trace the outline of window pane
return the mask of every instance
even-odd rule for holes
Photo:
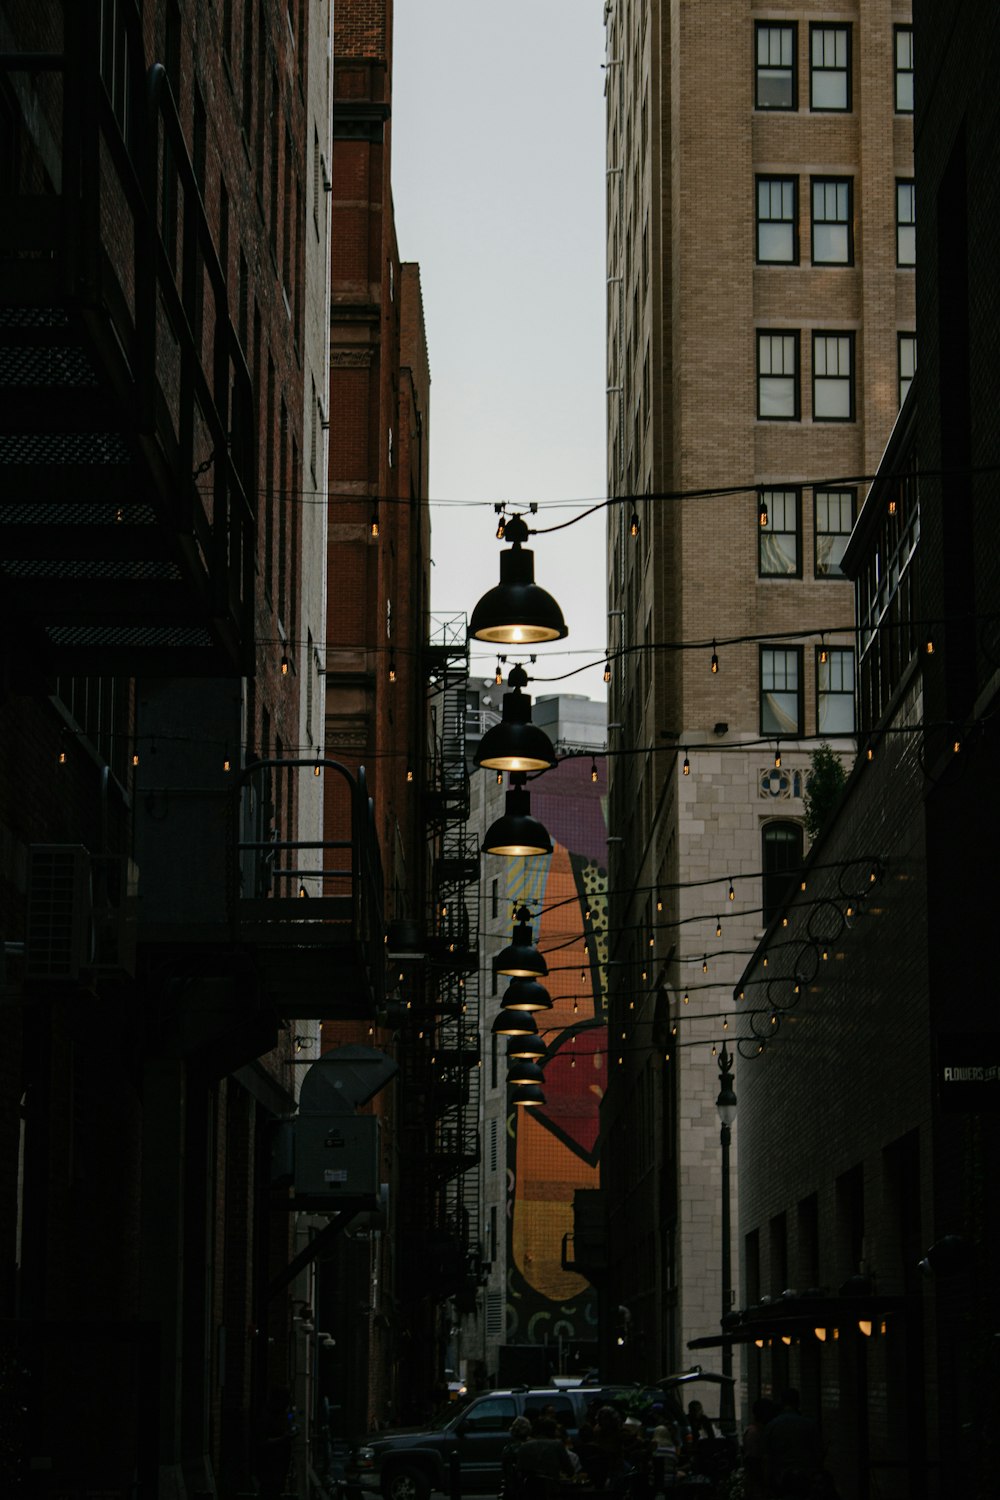
[[[760,382],[760,417],[795,418],[795,395],[794,378],[788,377],[762,376]]]
[[[914,109],[913,82],[913,73],[898,73],[896,79],[896,113],[913,113]]]
[[[854,497],[852,491],[817,491],[815,506],[815,576],[820,577],[843,577],[841,563],[853,525],[854,509]]]
[[[816,223],[814,227],[813,244],[813,258],[815,263],[848,264],[850,259],[849,248],[848,228],[846,224],[832,224]]]
[[[794,240],[793,225],[789,223],[760,223],[758,230],[758,260],[768,262],[784,262],[789,263],[794,261]]]
[[[761,722],[763,732],[795,737],[799,731],[798,651],[765,649],[761,655],[762,693],[761,704]]]
[[[791,109],[793,96],[791,73],[767,69],[758,70],[757,99],[758,106],[762,108]]]
[[[813,107],[820,110],[830,110],[845,111],[847,107],[847,76],[834,72],[819,72],[814,75],[812,95]]]
[[[778,491],[764,490],[761,498],[767,507],[768,521],[759,531],[759,571],[762,576],[788,576],[798,574],[798,495],[796,491]]]
[[[818,418],[849,420],[851,415],[850,382],[841,378],[824,378],[817,378],[814,384],[814,416]]]
[[[797,548],[795,535],[769,533],[762,527],[760,542],[761,574],[783,576],[797,574]]]
[[[820,733],[853,733],[855,725],[854,694],[854,654],[851,650],[830,649],[827,663],[817,662],[818,715],[818,728]]]

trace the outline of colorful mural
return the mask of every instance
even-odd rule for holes
[[[606,827],[602,802],[580,762],[560,767],[558,792],[543,797],[540,785],[533,786],[532,810],[543,819],[555,843],[552,855],[510,861],[507,894],[512,905],[527,904],[535,914],[535,939],[550,968],[546,983],[554,1008],[536,1017],[549,1050],[544,1087],[547,1103],[536,1109],[512,1109],[508,1117],[508,1271],[506,1339],[508,1343],[552,1343],[596,1340],[597,1332],[596,1294],[583,1277],[562,1267],[563,1237],[572,1233],[574,1190],[598,1187],[599,1110],[607,1075],[604,1005],[607,939]],[[566,835],[583,849],[572,853],[559,836]]]

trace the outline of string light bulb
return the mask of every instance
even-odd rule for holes
[[[768,509],[766,499],[761,491],[758,514],[759,524],[761,528],[766,528],[768,524]]]
[[[59,765],[64,765],[67,763],[67,755],[65,749],[60,749],[57,759]]]
[[[683,1004],[688,1006],[689,1002],[689,995],[686,991],[683,996]]]
[[[377,510],[372,513],[370,525],[370,534],[372,538],[378,538],[380,529],[379,519]]]
[[[133,767],[137,767],[139,764],[139,755],[138,751],[134,751],[132,757],[132,763]]]
[[[630,534],[633,538],[637,537],[639,530],[639,518],[637,512],[633,510],[630,521]]]
[[[321,776],[322,768],[318,757],[313,771],[314,777],[318,778]]]
[[[231,760],[227,752],[224,756],[222,769],[225,774],[231,772]]]
[[[388,670],[388,679],[390,683],[396,683],[396,669],[394,659],[390,658]]]
[[[603,674],[603,680],[605,684],[609,683],[611,680],[611,674],[610,661],[606,658]]]
[[[690,762],[687,751],[685,748],[684,760],[682,767],[682,772],[684,776],[690,776]]]
[[[410,785],[414,780],[414,773],[412,765],[407,764],[405,781]]]
[[[501,660],[499,657],[495,671],[494,680],[495,685],[499,686],[502,685],[502,679]]]
[[[716,927],[716,937],[721,938],[722,934],[722,930],[721,919],[717,916]]]
[[[961,749],[961,742],[959,738],[956,738],[953,742],[953,753],[958,754]]]
[[[934,642],[932,637],[928,637],[925,647],[925,651],[928,656],[934,654]]]
[[[776,745],[774,760],[774,769],[781,769],[781,760],[780,743]]]
[[[735,891],[731,878],[730,881],[728,891],[728,899],[731,903],[735,901]]]
[[[656,904],[656,909],[658,913],[662,913],[663,909],[663,904],[662,899],[658,898]]]
[[[496,782],[497,786],[502,785],[503,777],[503,771],[498,769],[496,773]]]
[[[283,652],[280,661],[280,671],[282,676],[286,676],[289,674],[290,664],[287,652]]]
[[[598,780],[598,773],[596,765],[596,760],[592,758],[591,775],[591,782],[596,784]]]
[[[888,514],[893,517],[897,512],[897,502],[895,497],[889,498],[888,507]]]
[[[719,662],[716,645],[716,643],[713,639],[712,648],[711,663],[710,668],[713,675],[718,674],[719,668]]]

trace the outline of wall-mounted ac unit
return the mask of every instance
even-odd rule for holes
[[[135,941],[131,907],[134,890],[134,868],[129,861],[93,857],[83,845],[34,845],[29,847],[27,924],[25,950],[25,979],[48,982],[79,982],[82,972],[133,973]]]

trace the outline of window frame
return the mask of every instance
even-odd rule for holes
[[[815,175],[810,177],[810,246],[811,264],[815,266],[853,266],[855,262],[853,222],[854,213],[853,176],[835,176]],[[817,259],[816,250],[816,222],[826,225],[831,224],[845,224],[847,241],[847,254],[845,260]],[[829,219],[816,220],[816,188],[821,187],[847,187],[847,220]]]
[[[898,269],[914,269],[916,262],[916,218],[915,195],[915,178],[896,177],[895,183],[896,265]],[[911,231],[913,241],[913,258],[908,260],[901,259],[900,248],[900,235],[903,230]],[[911,218],[907,220],[901,219],[900,189],[908,189],[910,197]]]
[[[853,28],[851,22],[810,22],[809,45],[809,73],[810,113],[851,113],[853,108],[853,72],[852,68],[853,52],[852,36]],[[816,67],[813,54],[814,37],[818,34],[828,32],[842,32],[846,37],[846,62],[843,68]],[[843,106],[817,105],[814,98],[815,90],[814,83],[817,72],[826,74],[843,72],[845,79],[846,102]]]
[[[758,679],[759,724],[761,737],[776,739],[802,739],[804,732],[803,647],[778,644],[760,643],[759,648]],[[796,665],[796,727],[794,731],[785,726],[767,724],[765,717],[765,692],[764,677],[765,657],[778,654],[793,659]]]
[[[795,486],[781,487],[761,487],[759,494],[760,498],[767,501],[768,511],[768,525],[764,527],[758,525],[758,546],[757,551],[758,577],[770,579],[797,579],[802,577],[802,520],[801,489]],[[789,572],[765,569],[763,555],[763,540],[768,536],[795,536],[795,568]],[[794,531],[786,527],[779,532],[771,526],[775,508],[773,502],[777,496],[791,497],[794,508]]]
[[[754,180],[755,250],[755,263],[759,265],[798,265],[800,261],[798,222],[799,218],[799,181],[797,175],[756,173]],[[764,184],[771,185],[791,186],[792,196],[791,219],[762,218],[760,210],[760,191]],[[779,225],[789,224],[791,231],[791,257],[775,259],[763,257],[760,252],[760,237],[761,225]]]
[[[897,392],[901,408],[916,373],[918,356],[917,347],[917,336],[915,331],[905,330],[897,332]],[[903,390],[903,351],[904,345],[912,347],[912,372],[906,377],[906,391]]]
[[[823,645],[815,647],[816,695],[816,719],[817,733],[824,736],[847,737],[855,735],[857,731],[857,666],[856,653],[853,647],[837,646],[826,646],[828,659],[825,664],[820,660],[823,649]],[[846,729],[832,728],[823,724],[820,703],[834,699],[843,699],[849,696],[852,708],[851,727]],[[849,695],[843,689],[833,690],[828,685],[825,691],[821,689],[821,675],[825,669],[829,680],[832,658],[836,656],[850,659],[852,684]]]
[[[796,21],[774,20],[756,20],[754,25],[753,44],[754,110],[764,112],[794,112],[798,110],[798,26]],[[763,31],[791,32],[791,62],[788,68],[791,84],[791,102],[787,104],[769,104],[760,102],[760,81],[759,38]]]
[[[837,563],[837,572],[818,570],[818,544],[821,537],[849,537],[857,520],[857,490],[853,487],[822,487],[814,489],[813,520],[814,541],[813,552],[813,575],[815,580],[825,582],[843,582],[847,577]],[[819,520],[819,504],[821,496],[848,497],[850,502],[851,526],[848,532],[820,529]]]
[[[801,421],[801,338],[799,329],[777,328],[756,328],[756,410],[757,420],[766,421]],[[761,367],[761,356],[762,342],[763,338],[789,338],[793,339],[794,372],[791,378],[793,383],[793,414],[789,416],[781,416],[762,412],[761,391],[761,381],[764,377]]]
[[[895,115],[912,116],[914,112],[914,44],[912,24],[896,24],[893,29],[893,98]],[[899,66],[899,41],[904,36],[909,36],[909,68]],[[909,78],[910,107],[901,107],[899,101],[899,88],[901,78]]]
[[[856,361],[855,334],[853,330],[813,329],[812,334],[812,366],[811,371],[812,393],[812,422],[833,423],[843,423],[856,421]],[[849,402],[848,416],[817,415],[816,390],[817,379],[842,381],[844,377],[838,373],[835,377],[827,374],[817,377],[817,341],[820,340],[847,339],[849,348],[850,372],[847,378]]]
[[[797,820],[786,818],[773,818],[763,823],[760,828],[761,850],[761,875],[762,919],[766,928],[774,920],[794,888],[803,864],[805,850],[804,827]],[[798,859],[783,869],[768,869],[767,844],[776,846],[779,841],[773,837],[779,830],[784,837],[789,830],[795,830],[796,838],[782,838],[781,842],[797,847]]]

